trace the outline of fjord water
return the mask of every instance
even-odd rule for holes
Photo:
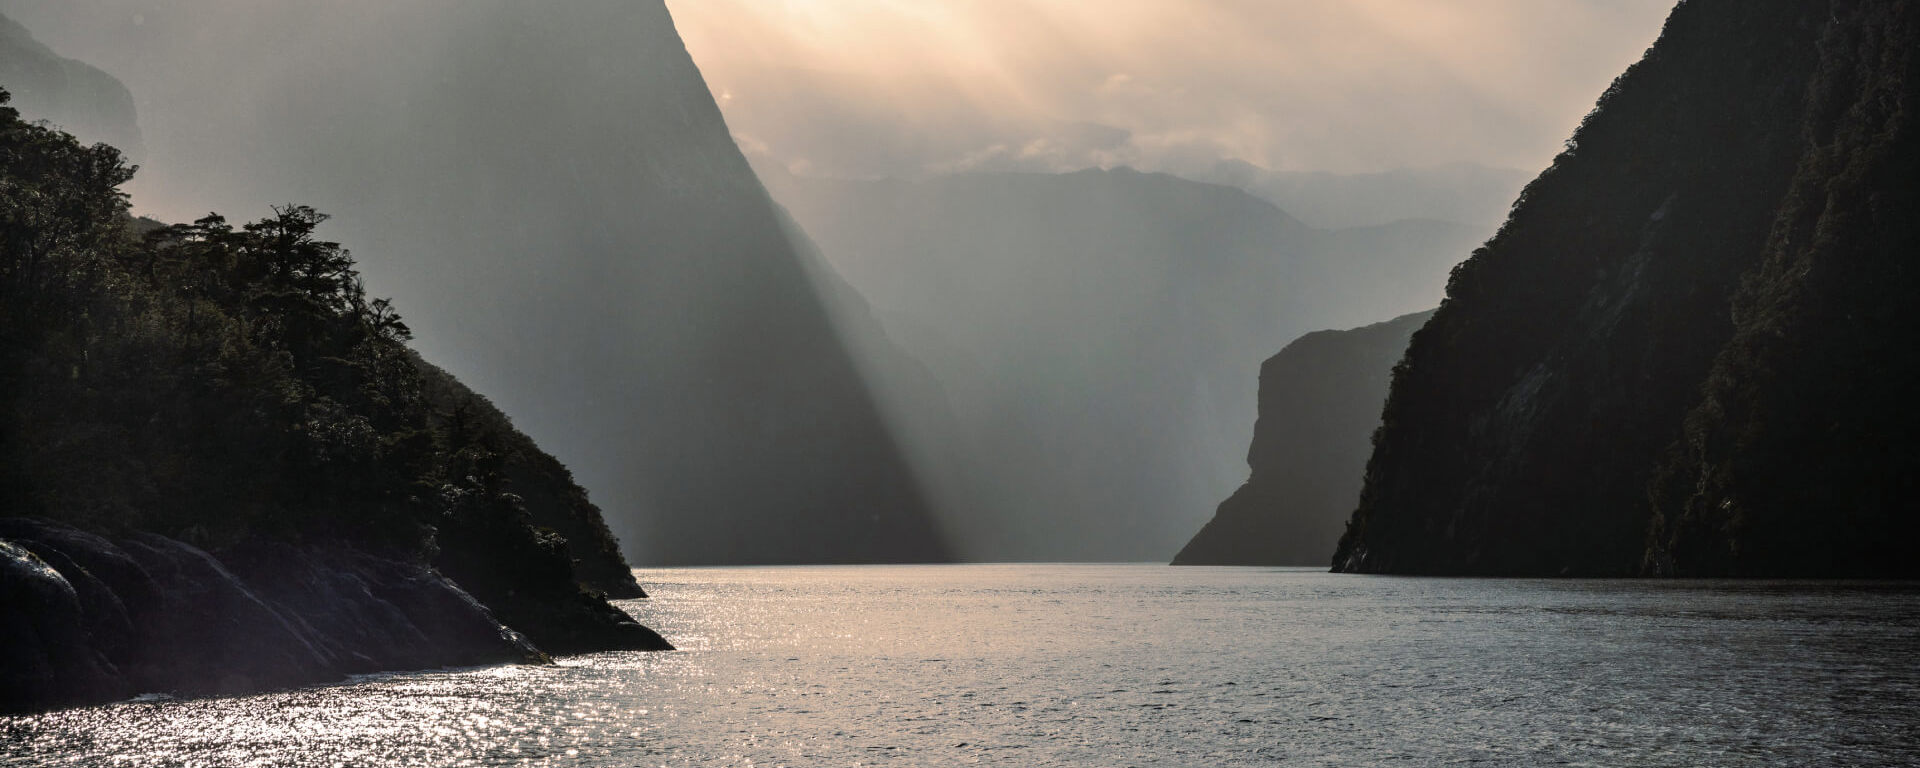
[[[1334,575],[1308,570],[1107,565],[978,565],[646,570],[639,575],[655,598],[621,605],[679,645],[680,652],[604,654],[566,659],[555,667],[503,667],[397,674],[290,692],[209,700],[146,700],[0,720],[0,765],[552,765],[608,766],[1259,765],[1896,765],[1920,752],[1920,584],[1416,579]]]

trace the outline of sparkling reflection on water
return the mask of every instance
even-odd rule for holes
[[[337,686],[208,701],[147,700],[0,721],[0,764],[169,766],[554,765],[608,766],[1231,765],[1895,765],[1920,763],[1920,585],[1606,581],[1495,581],[1351,577],[1305,571],[1124,565],[991,565],[651,570],[639,574],[656,599],[624,604],[684,650],[665,654],[607,654],[570,659],[555,668],[505,667],[376,676]]]

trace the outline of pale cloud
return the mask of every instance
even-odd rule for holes
[[[1166,171],[1233,158],[1277,169],[1362,171],[1463,161],[1526,168],[1544,165],[1610,80],[1638,57],[1654,39],[1672,0],[864,0],[668,0],[683,37],[716,93],[733,129],[755,139],[748,151],[791,168],[836,175],[900,175],[979,168],[1056,170],[1125,164]]]

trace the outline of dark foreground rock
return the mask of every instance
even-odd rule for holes
[[[524,632],[539,647],[553,653],[569,654],[618,649],[671,650],[673,646],[611,604],[590,586],[576,580],[568,541],[536,530],[530,536],[525,514],[503,514],[473,510],[450,516],[440,524],[434,566],[487,606],[500,621]]]
[[[236,228],[217,215],[174,226],[132,220],[124,185],[134,173],[114,146],[84,143],[20,115],[0,88],[0,346],[0,631],[0,709],[30,709],[109,700],[137,691],[219,694],[336,680],[349,673],[547,659],[546,653],[670,647],[604,598],[643,596],[597,508],[567,470],[476,394],[418,359],[406,345],[412,332],[387,300],[370,296],[344,247],[314,235],[327,216],[305,205],[274,206],[272,219]],[[0,18],[0,54],[12,51],[48,105],[99,102],[99,89],[33,61],[51,55]]]
[[[1353,330],[1316,332],[1299,338],[1262,364],[1259,391],[1259,414],[1247,460],[1252,471],[1249,480],[1218,507],[1215,517],[1174,557],[1173,565],[1231,565],[1326,566],[1358,500],[1365,467],[1395,364],[1403,357],[1410,336],[1433,315],[1425,311]]]
[[[56,523],[24,518],[0,518],[0,674],[0,711],[24,711],[107,701],[146,691],[211,696],[334,681],[358,673],[499,663],[544,663],[547,654],[459,586],[414,558],[376,553],[341,544],[254,543],[215,555],[170,538],[141,533],[114,541]],[[536,634],[555,638],[555,651],[670,648],[664,640],[594,595],[576,591],[537,613],[518,608]]]

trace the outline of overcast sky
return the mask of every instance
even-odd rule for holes
[[[1672,0],[871,0],[668,0],[684,39],[708,79],[744,149],[801,173],[844,176],[904,175],[970,169],[1060,170],[1119,165],[1177,172],[1235,158],[1277,170],[1356,172],[1467,161],[1530,170],[1544,166],[1611,79],[1640,57],[1656,36]]]

